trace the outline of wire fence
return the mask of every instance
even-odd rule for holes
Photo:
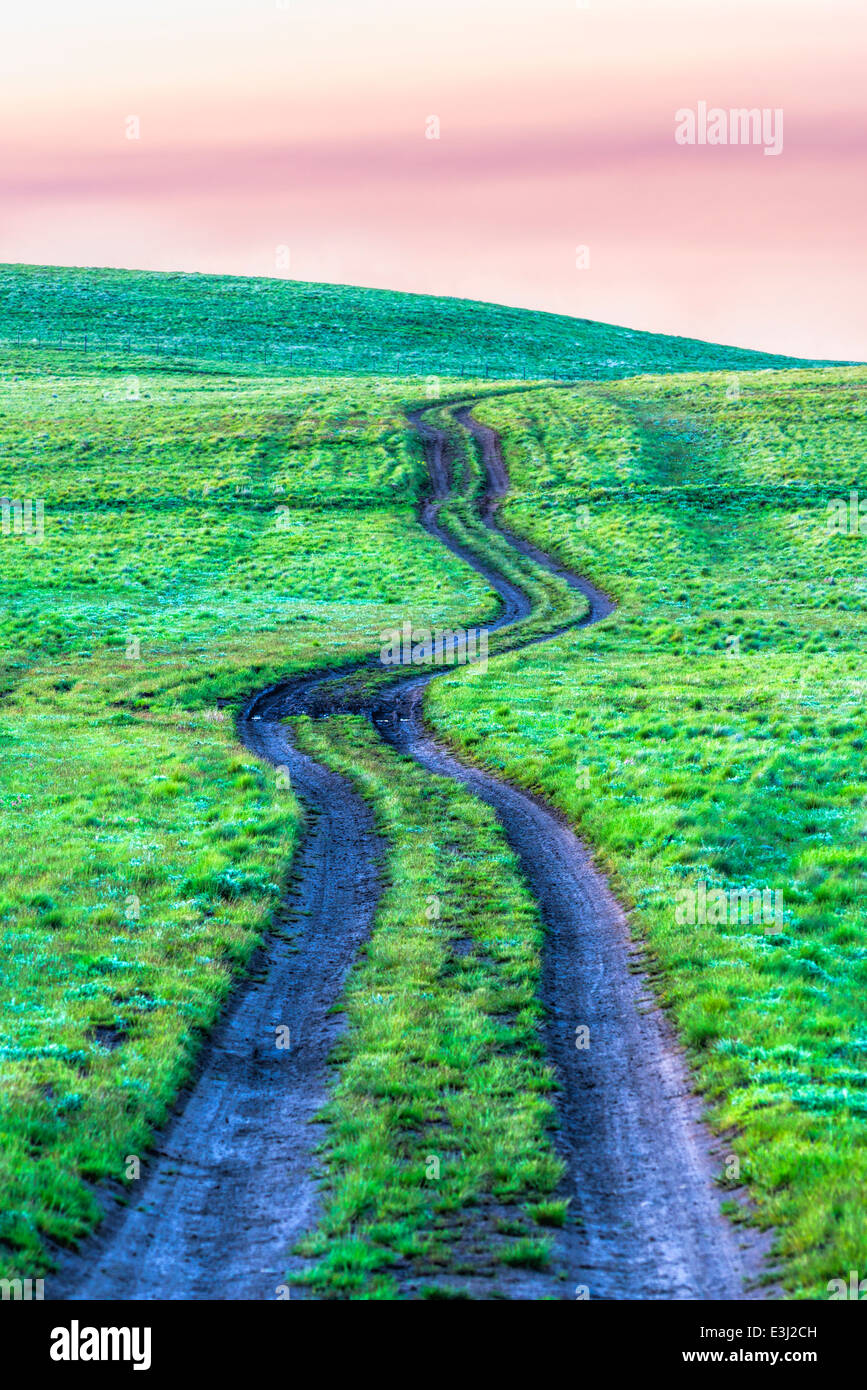
[[[434,377],[456,377],[471,379],[571,380],[610,373],[588,368],[586,363],[556,364],[538,358],[521,360],[492,357],[484,352],[450,351],[429,358],[420,351],[378,350],[374,362],[369,345],[341,345],[339,353],[321,344],[289,344],[277,342],[230,341],[222,338],[198,338],[191,335],[143,334],[126,331],[99,331],[27,325],[18,326],[0,325],[0,347],[135,356],[186,362],[265,369],[287,375],[366,375]],[[610,375],[618,375],[621,364],[611,364]]]
[[[0,348],[36,349],[101,354],[118,354],[213,369],[259,371],[292,376],[363,376],[551,381],[613,380],[641,373],[667,374],[685,372],[747,372],[769,367],[854,366],[853,362],[765,358],[746,349],[707,347],[703,361],[689,342],[636,354],[617,341],[576,344],[574,356],[562,344],[502,345],[467,340],[431,352],[422,345],[399,348],[375,347],[375,339],[344,335],[337,349],[333,343],[289,342],[265,338],[231,339],[225,336],[149,332],[118,328],[108,329],[0,320]]]

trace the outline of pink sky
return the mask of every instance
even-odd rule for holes
[[[151,0],[139,7],[108,0],[44,0],[0,19],[0,260],[277,275],[277,247],[290,247],[290,276],[471,297],[810,356],[867,358],[867,79],[867,7],[862,0],[588,0],[442,0],[413,6],[404,0]],[[783,109],[784,144],[777,158],[754,146],[680,146],[674,140],[676,110],[707,106]],[[424,138],[429,116],[439,117],[440,139]],[[577,246],[589,247],[589,268],[576,268]],[[129,116],[140,121],[140,139],[126,138]]]

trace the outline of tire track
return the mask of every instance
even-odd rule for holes
[[[369,808],[347,781],[297,750],[284,720],[291,715],[343,711],[369,713],[385,739],[431,771],[457,779],[494,809],[539,901],[547,930],[542,993],[549,1017],[545,1040],[560,1083],[558,1145],[569,1169],[565,1188],[574,1214],[559,1243],[559,1261],[569,1281],[551,1279],[550,1293],[571,1298],[584,1285],[592,1298],[740,1298],[761,1268],[762,1246],[752,1237],[747,1244],[721,1214],[712,1174],[718,1168],[683,1059],[640,974],[622,911],[569,824],[542,801],[457,759],[425,729],[421,703],[426,684],[449,667],[397,679],[371,703],[339,689],[340,678],[380,667],[375,658],[348,669],[319,670],[253,695],[238,719],[238,732],[246,748],[286,770],[308,813],[308,829],[294,867],[296,885],[281,914],[295,935],[277,929],[263,944],[252,980],[241,985],[202,1053],[197,1074],[150,1159],[131,1205],[113,1204],[102,1226],[46,1285],[50,1297],[73,1299],[274,1299],[285,1270],[301,1264],[286,1253],[316,1219],[318,1208],[314,1151],[319,1135],[313,1118],[327,1097],[328,1057],[341,1028],[334,1008],[359,946],[370,932],[380,891],[379,863],[383,852]],[[521,588],[451,537],[437,516],[450,491],[448,438],[419,411],[408,417],[424,441],[433,494],[419,513],[424,527],[483,576],[500,596],[501,611],[489,629],[505,627],[532,613],[532,601]],[[606,618],[615,606],[608,596],[499,524],[495,513],[509,486],[496,435],[460,405],[453,417],[474,436],[488,478],[480,519],[514,546],[585,594],[590,608],[578,627]],[[590,1027],[590,1051],[574,1048],[575,1027]],[[290,1027],[292,1047],[278,1050],[275,1030]]]
[[[422,699],[429,674],[390,690],[373,716],[387,741],[434,773],[459,780],[494,810],[539,904],[546,929],[541,996],[549,1017],[544,1038],[560,1084],[558,1147],[568,1167],[564,1194],[571,1198],[571,1220],[560,1242],[560,1257],[568,1278],[566,1298],[585,1288],[590,1298],[733,1300],[761,1296],[755,1285],[763,1271],[769,1240],[739,1231],[723,1216],[714,1178],[724,1155],[705,1127],[684,1056],[641,971],[641,956],[630,936],[625,915],[587,850],[565,819],[540,799],[459,759],[424,726]],[[588,626],[610,615],[616,606],[609,596],[497,522],[496,512],[510,485],[495,431],[473,419],[469,407],[459,407],[453,417],[474,436],[489,481],[480,508],[483,523],[588,597],[588,614],[576,626]],[[575,1028],[590,1028],[590,1049],[575,1047]],[[427,524],[453,551],[458,547],[433,518]],[[445,451],[443,436],[426,447]]]

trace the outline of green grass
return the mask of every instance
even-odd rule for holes
[[[54,694],[46,681],[6,698],[0,723],[4,833],[0,869],[0,957],[2,961],[0,1060],[3,1082],[0,1104],[0,1255],[5,1273],[45,1268],[44,1237],[71,1242],[92,1225],[98,1210],[86,1180],[124,1179],[128,1154],[143,1156],[151,1127],[162,1122],[189,1070],[202,1032],[213,1024],[237,969],[243,966],[275,906],[299,829],[298,806],[267,771],[237,750],[230,725],[211,722],[200,712],[164,710],[147,718],[106,714],[98,698],[86,706]]]
[[[191,668],[208,666],[212,649],[243,646],[245,664],[275,648],[298,667],[326,650],[332,659],[370,649],[377,634],[421,595],[430,595],[454,621],[484,604],[487,589],[416,524],[414,510],[425,475],[421,452],[402,419],[402,386],[342,379],[322,390],[316,382],[182,376],[156,372],[140,378],[141,396],[120,405],[113,399],[118,373],[90,369],[80,358],[63,363],[60,377],[47,372],[39,353],[11,354],[0,365],[0,433],[4,496],[44,499],[45,542],[33,545],[24,535],[3,537],[1,654],[25,664],[34,657],[91,654],[106,648],[125,650],[128,637],[138,637],[142,653],[184,655],[184,688],[191,684]]]
[[[597,850],[627,904],[720,1130],[726,1130],[763,1224],[775,1225],[789,1292],[825,1298],[827,1281],[863,1266],[867,1252],[863,1189],[867,1173],[867,1040],[865,1036],[867,821],[864,723],[867,536],[828,534],[828,503],[855,488],[867,499],[866,371],[854,370],[742,376],[739,400],[726,399],[726,378],[680,378],[490,399],[477,414],[501,430],[514,488],[503,519],[616,595],[621,606],[604,624],[493,662],[483,683],[452,672],[430,687],[426,707],[435,724],[466,754],[549,796]],[[677,922],[678,891],[702,883],[727,890],[755,887],[781,889],[786,909],[781,934],[741,920],[693,926]]]

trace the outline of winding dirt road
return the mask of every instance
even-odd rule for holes
[[[310,674],[258,693],[244,708],[237,726],[248,749],[286,770],[308,813],[308,827],[282,917],[203,1052],[197,1075],[144,1169],[131,1204],[112,1203],[100,1231],[45,1284],[48,1297],[70,1299],[273,1299],[295,1261],[287,1251],[317,1217],[314,1116],[327,1097],[328,1059],[342,1022],[334,1007],[359,946],[370,932],[380,889],[381,846],[368,807],[346,781],[296,750],[284,719],[294,714],[360,709],[357,697],[340,698],[333,671]],[[565,1190],[576,1218],[560,1236],[558,1262],[568,1279],[550,1278],[544,1295],[614,1299],[735,1299],[754,1296],[767,1244],[724,1219],[713,1179],[723,1160],[702,1123],[685,1062],[643,976],[624,915],[584,846],[562,817],[538,799],[461,761],[437,743],[423,723],[423,689],[443,668],[425,668],[424,673],[398,679],[367,709],[385,740],[432,772],[457,779],[493,808],[539,902],[547,930],[542,994],[548,1013],[546,1045],[560,1082],[558,1144],[568,1167]],[[481,573],[501,597],[501,610],[491,629],[515,623],[533,610],[527,593],[454,540],[438,521],[438,509],[450,493],[447,437],[420,413],[409,416],[423,437],[433,492],[420,513],[424,527]],[[608,616],[615,607],[607,595],[497,524],[496,509],[509,484],[496,437],[461,405],[453,417],[474,435],[489,480],[479,515],[518,549],[583,591],[589,603],[584,626]],[[278,1050],[274,1039],[281,1024],[291,1029],[291,1047]],[[590,1027],[590,1048],[575,1048],[577,1026]],[[536,1278],[514,1296],[540,1296]]]

